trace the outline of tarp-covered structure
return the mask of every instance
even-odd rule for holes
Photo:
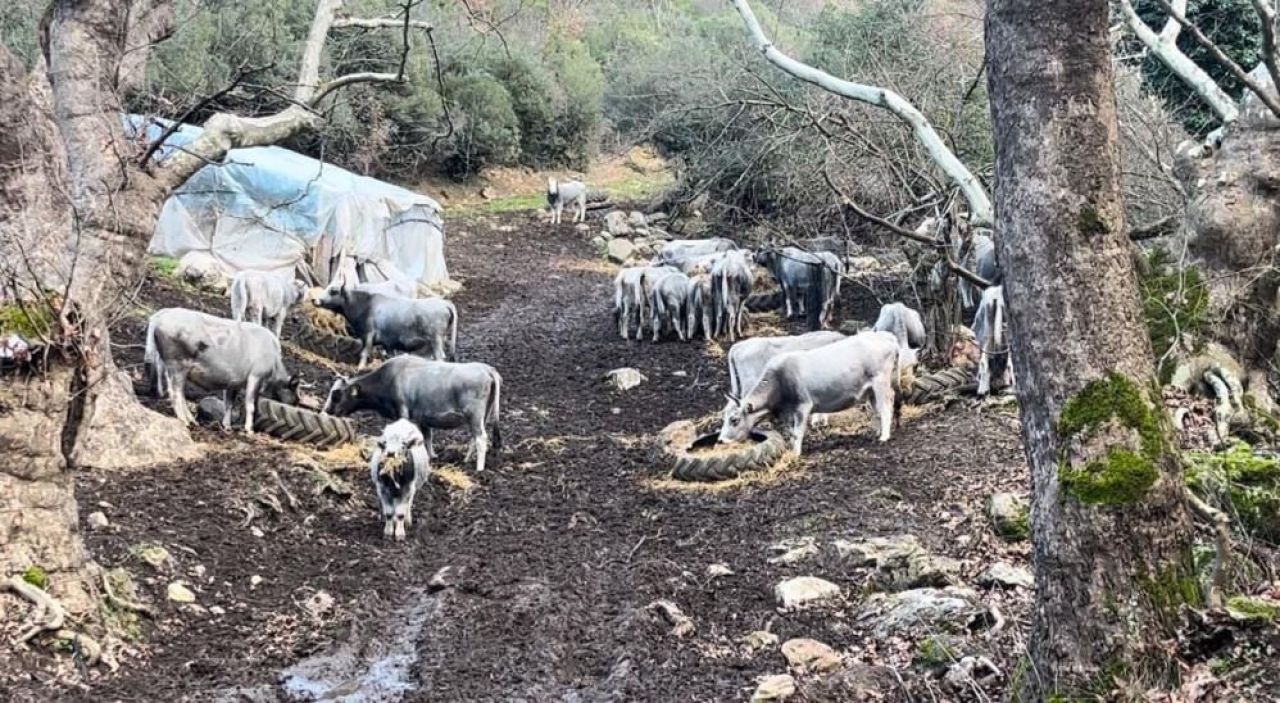
[[[230,275],[245,269],[269,271],[291,276],[296,272],[320,286],[342,277],[354,283],[359,266],[360,280],[404,280],[430,287],[449,278],[444,253],[441,207],[431,198],[276,146],[231,149],[224,162],[203,167],[165,202],[149,247],[151,253],[180,259],[193,252],[208,254]],[[132,139],[152,141],[159,139],[172,122],[132,115],[126,117],[126,128]],[[202,128],[183,124],[167,138],[159,154],[160,159],[198,137]]]

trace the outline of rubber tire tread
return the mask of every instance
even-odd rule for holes
[[[906,396],[905,400],[909,403],[918,405],[942,399],[947,393],[960,392],[977,383],[974,370],[954,367],[950,367],[931,374],[916,377],[915,382]]]
[[[327,415],[266,399],[259,399],[256,408],[254,426],[255,430],[266,433],[283,440],[301,443],[324,449],[356,441],[358,434],[354,423],[349,418]]]
[[[765,312],[782,308],[785,301],[783,294],[780,290],[775,292],[753,294],[747,298],[746,307],[749,311],[756,312]]]
[[[303,316],[291,341],[309,351],[341,363],[355,363],[359,358],[362,346],[360,341],[351,337],[335,335],[314,326],[310,321]]]
[[[779,460],[786,451],[786,442],[779,433],[771,431],[766,433],[766,441],[748,444],[740,451],[705,456],[701,456],[673,450],[669,452],[675,456],[672,473],[673,479],[691,482],[714,482],[732,479],[748,472],[767,469]]]

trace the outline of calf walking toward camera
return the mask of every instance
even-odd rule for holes
[[[548,205],[551,211],[551,224],[560,224],[563,208],[567,202],[572,202],[574,206],[573,222],[585,221],[586,208],[587,188],[583,182],[571,180],[558,183],[553,177],[548,179],[547,197]]]
[[[379,501],[381,513],[384,521],[384,537],[402,541],[406,538],[406,529],[412,528],[412,507],[417,490],[425,483],[430,471],[430,461],[423,436],[419,428],[407,419],[401,419],[387,426],[379,437],[370,461],[370,477]]]

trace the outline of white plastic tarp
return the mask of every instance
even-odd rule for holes
[[[178,259],[191,252],[207,252],[230,274],[247,269],[270,271],[292,276],[295,269],[309,269],[318,284],[326,284],[341,274],[354,282],[357,262],[363,263],[366,281],[396,279],[430,285],[448,279],[443,246],[443,225],[440,205],[429,197],[328,164],[280,147],[258,147],[230,150],[224,164],[212,164],[201,169],[169,198],[162,210],[148,251]],[[172,122],[132,115],[126,117],[126,127],[135,140],[144,129],[146,139],[157,140]],[[184,124],[166,139],[159,155],[161,159],[198,137],[202,129]]]

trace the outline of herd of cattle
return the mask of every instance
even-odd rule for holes
[[[622,339],[630,339],[633,328],[637,339],[642,339],[647,329],[656,343],[668,330],[682,341],[694,340],[700,332],[706,340],[726,336],[732,342],[743,336],[747,301],[756,283],[755,265],[763,266],[780,285],[786,317],[806,314],[808,305],[818,305],[822,324],[829,322],[844,272],[843,260],[831,252],[812,253],[793,247],[764,250],[754,254],[723,238],[700,240],[676,240],[665,243],[655,260],[646,265],[623,268],[614,280],[614,312]]]
[[[311,301],[316,305],[342,315],[351,334],[363,342],[359,368],[363,368],[373,347],[380,344],[389,355],[404,351],[369,373],[352,378],[339,376],[333,381],[322,413],[342,416],[368,409],[393,422],[379,439],[370,464],[370,474],[379,500],[386,536],[403,539],[411,520],[412,496],[427,478],[433,430],[467,426],[471,436],[466,461],[475,453],[477,471],[484,471],[491,433],[495,449],[501,446],[499,419],[502,377],[491,365],[456,362],[458,315],[454,304],[441,298],[414,299],[415,291],[395,282],[332,284]],[[187,425],[195,421],[185,396],[188,380],[206,391],[223,393],[223,426],[231,427],[234,395],[243,395],[245,432],[253,434],[255,408],[260,397],[296,406],[301,379],[286,369],[278,336],[287,312],[306,298],[305,286],[265,272],[245,271],[236,275],[230,286],[232,319],[183,308],[157,310],[148,321],[144,358],[157,396],[171,396],[174,415]]]
[[[369,373],[334,378],[321,413],[341,416],[368,409],[391,421],[379,437],[368,466],[388,538],[403,539],[412,523],[412,500],[429,473],[434,430],[467,427],[471,437],[465,462],[475,455],[477,472],[484,470],[489,447],[501,448],[499,421],[502,378],[490,364],[457,361],[458,313],[454,304],[440,297],[416,298],[412,287],[394,282],[348,284],[339,280],[313,296],[310,303],[339,314],[362,345],[358,370],[364,368],[375,345],[392,357]],[[911,387],[918,352],[927,339],[920,314],[902,303],[885,304],[873,328],[849,336],[828,330],[786,337],[757,337],[735,342],[727,354],[730,382],[720,435],[721,442],[742,442],[766,417],[789,436],[793,451],[799,454],[808,425],[871,397],[880,422],[879,440],[887,440],[900,409],[901,390]],[[764,267],[780,285],[786,315],[813,313],[825,324],[830,319],[845,267],[839,257],[790,247],[753,254],[727,239],[670,241],[650,265],[625,268],[615,278],[614,310],[623,339],[649,331],[656,342],[666,329],[682,340],[726,336],[732,341],[743,335],[746,303],[755,285],[754,265]],[[156,396],[171,398],[174,415],[187,425],[196,421],[186,401],[187,382],[223,395],[223,426],[231,427],[234,398],[242,395],[244,430],[251,434],[259,397],[297,406],[300,381],[284,364],[279,335],[288,312],[309,297],[303,284],[263,272],[247,271],[237,274],[230,285],[231,319],[183,308],[163,308],[149,317],[144,358]],[[981,394],[990,390],[992,375],[1007,375],[1008,368],[997,368],[1006,348],[1002,288],[996,286],[983,290],[974,320]]]

